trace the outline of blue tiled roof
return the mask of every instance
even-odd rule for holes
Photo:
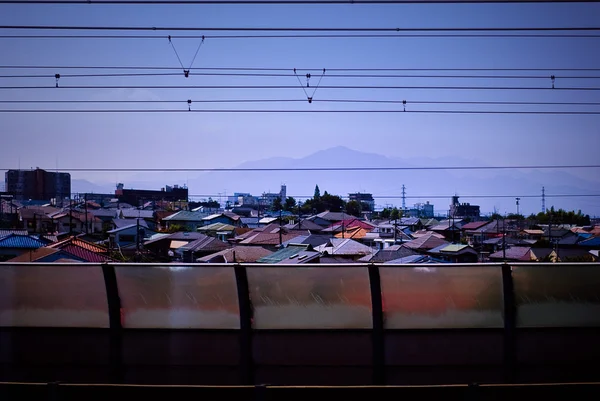
[[[0,239],[0,248],[25,249],[36,249],[42,247],[46,245],[45,243],[37,239],[30,236],[16,235],[13,234]]]

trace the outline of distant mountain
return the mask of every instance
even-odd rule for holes
[[[435,159],[425,157],[411,158],[393,158],[378,154],[358,151],[342,146],[321,150],[302,158],[277,157],[245,162],[233,168],[246,169],[256,169],[254,171],[214,172],[184,176],[183,182],[180,175],[154,175],[143,181],[127,181],[126,188],[158,189],[169,183],[187,182],[191,198],[210,197],[224,201],[235,192],[248,192],[254,195],[260,195],[264,192],[279,192],[280,185],[287,185],[287,194],[301,200],[313,196],[315,185],[319,185],[320,190],[345,197],[351,192],[365,192],[372,193],[378,206],[394,205],[401,206],[402,187],[405,186],[407,208],[416,203],[428,201],[434,205],[436,213],[447,214],[452,194],[460,195],[460,201],[480,205],[482,213],[490,213],[495,210],[501,213],[516,212],[516,197],[520,197],[520,212],[527,215],[541,211],[541,188],[545,186],[547,207],[581,210],[589,215],[600,215],[600,205],[596,197],[551,197],[551,195],[580,194],[595,194],[600,186],[600,182],[574,175],[568,170],[421,170],[414,167],[480,166],[480,162],[454,156]],[[73,189],[79,191],[114,192],[114,186],[99,186],[83,180],[73,180]],[[320,170],[340,166],[346,171]]]
[[[110,186],[111,185],[99,185],[83,179],[71,179],[71,188],[72,192],[77,193],[114,193],[115,190],[114,185]]]
[[[545,187],[546,195],[583,194],[593,194],[598,183],[575,176],[564,171],[540,170],[418,170],[413,167],[481,166],[480,162],[454,157],[439,159],[420,158],[416,159],[390,158],[379,154],[356,151],[343,146],[318,151],[300,159],[279,157],[242,163],[236,168],[245,169],[290,169],[285,171],[214,172],[205,174],[189,180],[190,193],[231,195],[235,192],[249,192],[258,196],[263,192],[278,192],[281,184],[286,184],[288,195],[300,198],[311,197],[317,184],[321,191],[344,196],[351,192],[370,192],[375,196],[377,205],[382,206],[389,204],[401,206],[402,185],[406,188],[406,206],[410,208],[414,203],[429,201],[434,204],[437,213],[444,213],[448,210],[451,196],[458,193],[461,202],[481,205],[482,213],[490,213],[496,210],[502,213],[516,212],[516,197],[521,197],[520,212],[527,214],[541,212],[541,187]],[[547,198],[546,205],[571,209],[581,209],[584,213],[600,215],[600,207],[593,197],[571,198],[567,197]],[[355,168],[406,168],[406,170],[330,171],[298,170],[293,169],[328,168],[332,167]]]

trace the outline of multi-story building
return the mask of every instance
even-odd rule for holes
[[[462,219],[467,218],[472,219],[476,219],[480,217],[480,205],[472,205],[468,203],[459,203],[459,197],[456,195],[452,197],[452,203],[450,206],[449,217]]]
[[[362,193],[358,192],[360,193],[349,193],[349,201],[355,201],[359,202],[362,206],[364,212],[368,211],[373,212],[375,208],[375,202],[373,197],[372,194],[368,193]],[[365,210],[365,204],[367,208]]]
[[[125,189],[124,184],[119,183],[115,192],[115,196],[121,202],[129,204],[133,206],[141,206],[143,203],[153,201],[180,202],[188,202],[188,188],[185,186],[181,187],[177,185],[170,186],[166,186],[160,190]]]
[[[59,172],[50,172],[37,168],[33,170],[8,170],[5,174],[5,184],[6,192],[14,196],[15,199],[22,200],[27,199],[53,201],[58,205],[62,205],[63,200],[71,197],[71,177],[69,173]]]

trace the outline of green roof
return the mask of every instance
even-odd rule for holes
[[[257,263],[277,263],[289,258],[294,255],[296,255],[303,251],[312,250],[311,246],[307,244],[305,245],[295,244],[291,244],[286,247],[279,250],[271,254],[261,258],[257,260]]]
[[[468,247],[468,245],[458,244],[451,244],[447,246],[441,249],[440,248],[440,252],[458,252],[467,247]]]

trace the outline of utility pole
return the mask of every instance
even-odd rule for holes
[[[279,212],[279,245],[281,248],[282,244],[282,210],[280,207]]]
[[[138,218],[135,220],[137,221],[136,228],[136,262],[139,262],[140,260],[139,254],[140,250],[140,237],[139,239],[140,233],[139,215],[139,211],[138,214]]]
[[[505,220],[506,216],[504,216],[503,221],[503,261],[506,262],[506,227]]]
[[[542,187],[542,213],[544,213],[546,212],[545,201],[545,187]]]
[[[72,198],[69,198],[69,236],[72,236],[73,234],[73,227],[72,218],[73,220],[72,211]]]
[[[87,194],[84,194],[84,201],[85,219],[86,231],[86,235],[89,234],[88,225],[88,218],[87,201]]]

